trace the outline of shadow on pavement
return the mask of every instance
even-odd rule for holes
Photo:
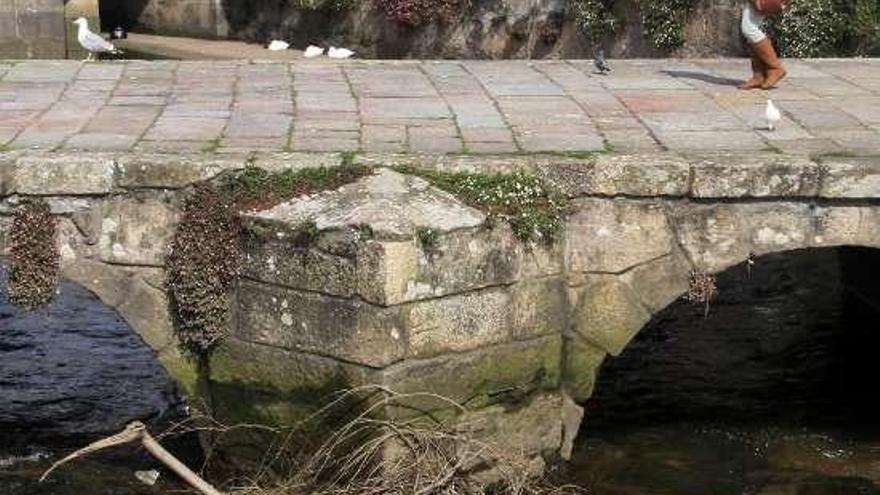
[[[663,70],[661,72],[675,78],[682,78],[693,79],[716,85],[727,86],[738,86],[742,81],[734,79],[720,77],[705,73],[699,72],[675,70]]]

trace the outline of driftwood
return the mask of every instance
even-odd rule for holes
[[[181,462],[159,444],[149,433],[143,423],[136,421],[131,423],[120,433],[97,441],[69,455],[55,463],[42,475],[39,481],[43,482],[55,469],[68,462],[91,453],[111,447],[121,445],[139,440],[147,451],[190,485],[205,495],[224,495]]]

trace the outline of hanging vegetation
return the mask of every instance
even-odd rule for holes
[[[209,352],[225,335],[229,324],[232,289],[239,273],[240,261],[238,250],[238,219],[230,196],[216,186],[205,184],[197,187],[184,204],[182,217],[171,244],[167,262],[167,288],[174,315],[178,337],[184,348],[197,354]]]
[[[32,310],[50,304],[56,295],[59,278],[60,257],[57,245],[57,230],[56,219],[52,216],[49,206],[45,201],[37,199],[25,202],[15,211],[10,233],[10,274],[8,282],[8,291],[10,302],[26,310]]]

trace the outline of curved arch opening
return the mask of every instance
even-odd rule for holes
[[[113,482],[103,486],[88,476],[117,476],[116,471],[99,462],[63,472],[55,485],[34,485],[39,472],[60,455],[101,437],[118,432],[130,421],[140,420],[156,427],[182,417],[185,406],[177,387],[157,358],[156,354],[114,309],[102,302],[95,294],[68,280],[62,281],[55,301],[48,307],[32,312],[21,311],[9,303],[6,290],[7,267],[0,259],[0,409],[0,493],[12,495],[30,493],[67,493],[61,487],[66,485],[68,490],[87,488],[91,494],[113,489]],[[125,472],[124,486],[132,480],[129,457],[119,455],[118,460],[126,465],[117,469]],[[134,468],[150,461],[134,456]],[[124,488],[111,493],[129,493]]]
[[[597,494],[650,493],[684,495],[799,495],[880,494],[880,400],[876,393],[880,364],[875,355],[880,346],[880,248],[841,247],[808,249],[771,254],[737,265],[716,275],[719,294],[706,318],[703,307],[680,299],[655,315],[617,358],[607,357],[599,371],[593,395],[585,404],[585,416],[571,474]]]

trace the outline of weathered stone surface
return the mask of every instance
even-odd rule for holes
[[[508,323],[513,339],[518,340],[524,340],[539,336],[553,334],[562,334],[568,327],[568,303],[567,284],[564,277],[556,277],[537,280],[524,280],[510,288],[511,296],[511,304],[508,310],[510,314]]]
[[[880,162],[875,158],[829,158],[821,160],[824,173],[820,195],[826,198],[880,198]]]
[[[583,272],[620,273],[637,265],[668,254],[672,248],[672,238],[667,223],[665,212],[660,204],[651,201],[615,200],[587,198],[574,201],[574,212],[568,223],[568,255],[571,270]]]
[[[804,157],[786,156],[775,154],[745,154],[717,153],[709,156],[705,155],[699,156],[693,167],[693,181],[691,195],[698,198],[784,197],[814,197],[819,190],[820,174],[818,164]]]
[[[526,399],[526,403],[514,408],[509,408],[502,405],[494,405],[475,411],[469,411],[460,416],[456,423],[456,430],[476,442],[493,446],[492,451],[479,453],[480,445],[461,445],[462,454],[478,455],[485,461],[492,461],[510,456],[515,456],[514,461],[542,454],[550,456],[559,452],[562,441],[562,416],[563,398],[558,394],[540,394]]]
[[[521,276],[537,276],[561,272],[562,256],[551,259],[547,248],[537,247],[530,252],[516,240],[507,226],[467,228],[444,233],[431,232],[430,246],[419,240],[417,235],[408,240],[390,241],[372,240],[372,234],[361,228],[348,228],[325,231],[316,242],[309,246],[292,246],[289,239],[296,236],[298,226],[246,215],[243,245],[246,275],[255,279],[292,287],[344,296],[356,295],[376,304],[391,305],[513,283]]]
[[[705,205],[695,205],[689,204],[673,208],[672,213],[681,245],[698,270],[707,273],[715,273],[746,259],[751,250],[744,224],[745,219],[740,217],[740,212],[725,204]]]
[[[606,351],[597,347],[576,333],[565,336],[564,345],[563,376],[563,388],[576,402],[583,402],[592,396],[597,375],[600,367],[607,355]]]
[[[109,193],[114,187],[115,164],[111,156],[96,154],[83,155],[77,154],[56,154],[22,156],[17,161],[10,190],[20,194],[39,195],[84,195]]]
[[[394,365],[383,371],[383,384],[400,393],[428,393],[440,395],[474,408],[515,399],[539,390],[554,390],[559,386],[561,353],[561,337],[557,335],[538,338],[533,340],[499,345],[459,354],[451,354],[424,360],[408,360]],[[409,408],[417,410],[449,409],[449,403],[428,397],[415,397],[408,401]],[[396,414],[412,414],[412,412],[402,409]]]
[[[122,196],[109,199],[99,206],[102,218],[97,246],[99,255],[103,260],[117,264],[163,266],[167,249],[174,234],[181,211],[173,198],[164,196],[145,198],[126,197]]]
[[[685,205],[674,208],[673,214],[680,237],[680,243],[697,269],[707,273],[715,273],[747,259],[750,253],[761,254],[808,247],[811,240],[817,218],[806,203],[747,203],[745,204]]]
[[[321,230],[361,225],[369,227],[379,239],[414,238],[417,228],[428,228],[441,232],[464,228],[472,228],[483,224],[485,217],[483,213],[464,205],[449,194],[432,187],[425,180],[400,174],[387,169],[380,169],[375,174],[331,192],[315,195],[309,198],[282,204],[269,210],[251,215],[256,218],[283,221],[292,225],[299,225],[312,221]]]
[[[358,261],[358,254],[363,251],[372,252],[367,241],[357,229],[346,229],[323,233],[319,239],[306,245],[298,245],[294,240],[300,233],[298,225],[290,225],[280,222],[267,222],[244,216],[242,222],[241,244],[243,259],[243,275],[252,279],[293,288],[321,292],[328,295],[349,296],[359,293],[360,286],[358,272],[364,269]],[[382,295],[384,276],[383,272],[375,275],[383,277],[373,290],[363,296],[369,301],[382,303],[383,299],[373,296],[377,294]]]
[[[264,345],[246,342],[236,339],[227,339],[212,355],[210,363],[210,379],[212,386],[245,387],[251,390],[272,394],[278,399],[285,397],[296,400],[301,403],[316,403],[327,399],[329,395],[340,390],[377,382],[375,370],[311,354],[301,353]]]
[[[238,291],[238,327],[235,334],[243,340],[298,351],[323,355],[375,367],[382,367],[402,359],[407,349],[409,334],[400,308],[384,308],[354,299],[327,296],[244,281]]]
[[[177,346],[169,346],[157,355],[159,361],[181,390],[190,400],[199,400],[203,398],[204,391],[199,391],[199,379],[197,366],[194,360],[183,355]]]
[[[689,276],[692,269],[689,262],[676,249],[672,254],[639,266],[621,276],[621,280],[628,284],[636,295],[649,310],[655,313],[660,311],[677,299],[688,290]]]
[[[117,155],[118,176],[117,180],[120,187],[136,189],[140,188],[149,189],[158,188],[177,189],[215,177],[226,171],[242,169],[247,165],[246,157],[205,155],[201,156],[196,156],[189,154],[179,154],[169,155],[142,153]]]
[[[584,408],[575,403],[568,395],[563,394],[562,415],[562,442],[559,453],[562,460],[571,460],[574,447],[574,442],[579,432],[584,413]]]
[[[410,356],[417,358],[431,357],[448,352],[459,352],[489,345],[510,341],[510,320],[511,292],[503,288],[493,288],[416,304],[410,309],[406,323],[410,331]]]
[[[619,355],[632,338],[650,320],[650,315],[630,288],[616,277],[607,275],[587,276],[586,283],[583,287],[573,289],[572,327],[573,331],[600,348],[613,355]]]
[[[677,197],[687,195],[689,186],[690,166],[688,162],[675,155],[663,154],[637,155],[600,155],[584,160],[572,160],[538,166],[538,172],[540,176],[569,196],[574,197],[594,195],[613,196],[619,195],[636,196],[668,196]]]
[[[13,179],[15,175],[15,163],[19,153],[5,152],[6,153],[0,152],[0,198],[12,192],[13,183]]]
[[[78,258],[62,261],[62,276],[81,285],[94,293],[106,304],[116,309],[120,314],[150,348],[158,352],[162,352],[176,343],[170,318],[167,300],[163,292],[145,281],[143,269],[118,266],[87,259]]]
[[[7,255],[10,247],[9,231],[12,225],[12,217],[6,216],[0,216],[0,255]]]

